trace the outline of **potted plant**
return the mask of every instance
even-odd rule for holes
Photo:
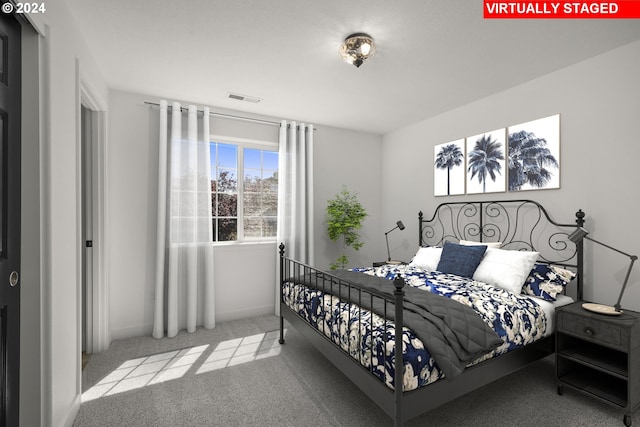
[[[344,185],[342,189],[333,199],[329,200],[326,208],[328,231],[329,238],[334,242],[342,238],[343,247],[342,254],[338,257],[336,261],[330,265],[331,269],[345,268],[348,263],[348,258],[345,252],[346,247],[350,247],[357,251],[364,245],[357,231],[362,226],[362,222],[368,214],[360,203],[357,198],[357,193],[350,192]]]

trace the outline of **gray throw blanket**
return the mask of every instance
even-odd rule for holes
[[[409,286],[404,286],[404,326],[409,327],[424,344],[448,380],[452,380],[464,370],[467,364],[500,346],[504,342],[480,317],[472,308],[445,297]],[[393,297],[394,286],[392,281],[375,276],[346,270],[337,270],[329,273],[349,283],[352,287],[361,289],[363,293],[373,290]],[[333,294],[338,296],[338,287],[340,298],[355,304],[384,317],[384,301],[379,298],[359,297],[359,292],[349,291],[347,286],[337,286],[334,278]],[[318,272],[294,278],[290,281],[303,284],[309,287],[329,292],[331,283],[324,273]],[[387,309],[386,316],[391,320],[395,320],[394,310]]]

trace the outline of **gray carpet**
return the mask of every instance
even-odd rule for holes
[[[148,337],[114,341],[107,351],[92,356],[83,374],[83,402],[73,426],[155,426],[391,426],[392,420],[313,348],[311,344],[291,327],[287,327],[286,344],[281,347],[276,341],[278,318],[273,315],[219,324],[213,331],[200,329],[191,335],[183,331],[175,338],[158,340]],[[553,358],[549,357],[513,374],[466,395],[410,421],[406,426],[622,426],[622,411],[569,390],[558,397],[554,374]]]

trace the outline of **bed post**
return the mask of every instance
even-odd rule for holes
[[[419,243],[419,247],[421,247],[423,242],[422,230],[423,222],[423,212],[421,211],[420,210],[418,216],[419,222],[418,227],[419,237],[418,241]]]
[[[279,246],[280,261],[279,284],[278,290],[279,294],[278,304],[282,305],[282,299],[283,297],[282,292],[283,284],[285,276],[285,261],[284,257],[285,253],[285,246],[282,242]],[[280,325],[280,329],[279,344],[284,344],[284,320],[281,306],[279,311],[280,315],[280,320],[279,318]]]
[[[583,264],[584,259],[583,244],[582,238],[576,245],[577,261],[577,300],[581,301],[583,298],[583,285],[584,281],[583,274]],[[584,221],[585,213],[580,209],[575,213],[576,219],[576,223],[578,227],[583,227],[585,220]]]
[[[394,393],[395,399],[394,410],[395,408],[394,425],[397,427],[402,426],[403,419],[402,416],[402,405],[403,383],[404,370],[403,349],[403,304],[404,292],[403,288],[405,284],[404,279],[398,274],[393,282],[395,288],[394,292],[395,302],[395,339],[394,370],[394,382],[395,388]]]

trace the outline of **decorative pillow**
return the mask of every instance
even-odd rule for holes
[[[439,247],[435,247],[431,246],[429,247],[421,247],[418,251],[409,265],[418,267],[430,271],[436,270],[438,264],[440,259],[443,248]]]
[[[436,269],[441,272],[471,278],[482,260],[487,249],[487,245],[471,246],[461,245],[445,241],[439,262]]]
[[[577,274],[572,271],[560,267],[544,264],[535,264],[522,288],[522,293],[528,295],[538,297],[548,301],[555,301],[558,294],[562,293],[569,282],[575,278]]]
[[[499,248],[502,246],[502,242],[479,242],[467,240],[460,240],[459,243],[461,245],[473,246],[474,245],[485,245],[488,247]]]
[[[473,275],[473,279],[479,281],[486,283],[508,290],[517,294],[521,293],[523,284],[531,271],[540,253],[531,251],[506,250],[489,247],[487,250],[485,256]]]

